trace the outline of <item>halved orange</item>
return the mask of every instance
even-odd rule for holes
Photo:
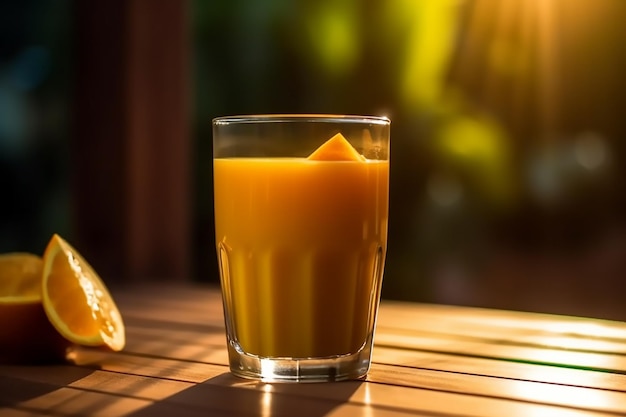
[[[11,253],[0,254],[0,300],[4,303],[18,303],[34,301],[39,301],[41,298],[41,275],[43,263],[40,257],[36,255],[28,253],[15,252]]]
[[[8,253],[0,255],[0,324],[0,363],[31,363],[56,362],[65,359],[65,354],[70,342],[63,338],[54,328],[49,321],[43,309],[41,297],[41,277],[43,265],[42,259],[36,255],[28,253]]]
[[[106,286],[90,265],[72,246],[55,233],[51,239],[45,251],[43,259],[42,299],[45,311],[50,321],[60,334],[74,343],[85,346],[103,346],[115,351],[123,349],[125,342],[125,327],[120,313]]]

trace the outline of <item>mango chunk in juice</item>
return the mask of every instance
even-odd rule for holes
[[[341,133],[337,133],[314,151],[314,152],[309,155],[307,159],[311,160],[326,161],[365,161],[364,157],[358,153],[356,149],[349,143]]]

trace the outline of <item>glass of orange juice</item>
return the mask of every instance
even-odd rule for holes
[[[384,117],[332,115],[253,115],[217,118],[213,120],[214,194],[216,240],[224,307],[228,351],[231,372],[238,376],[266,381],[334,381],[364,377],[369,369],[387,245],[390,120]]]

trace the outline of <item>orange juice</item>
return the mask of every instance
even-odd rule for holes
[[[347,161],[312,160],[304,158],[215,158],[214,163],[214,185],[216,232],[225,305],[230,314],[227,323],[239,346],[245,352],[263,357],[281,357],[302,358],[334,356],[358,352],[371,336],[380,289],[387,239],[389,162],[370,160]]]

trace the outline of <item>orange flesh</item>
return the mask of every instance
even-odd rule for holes
[[[48,278],[47,289],[50,299],[56,301],[54,307],[58,316],[63,319],[68,328],[72,333],[82,337],[86,337],[99,334],[100,330],[98,324],[92,317],[94,313],[91,308],[86,296],[80,285],[78,279],[68,281],[65,277],[75,275],[76,272],[70,267],[63,254],[59,253],[54,259],[50,274]],[[71,304],[65,302],[65,300],[74,300]],[[74,285],[68,285],[69,282]]]

